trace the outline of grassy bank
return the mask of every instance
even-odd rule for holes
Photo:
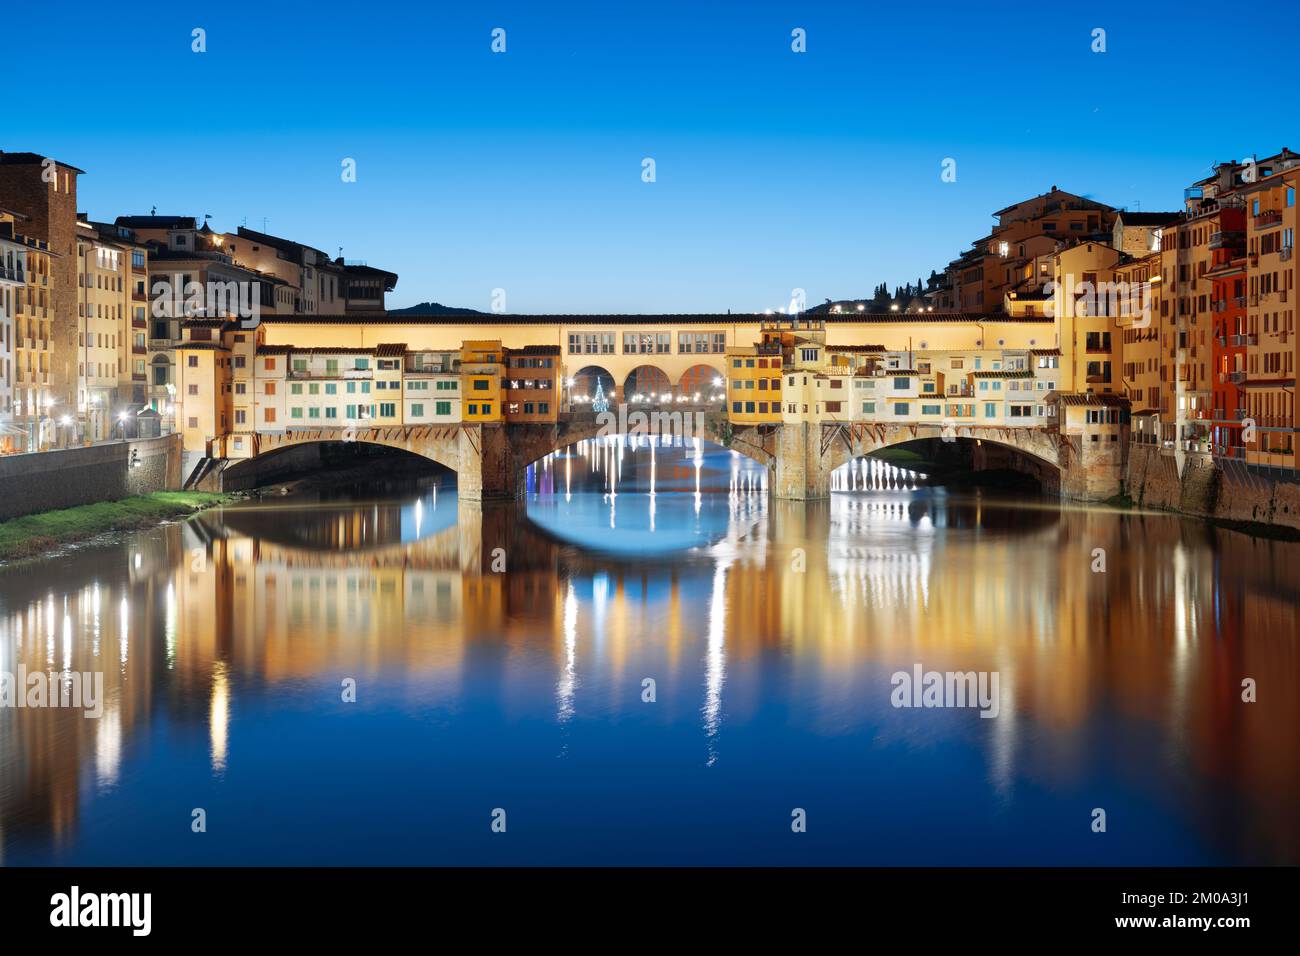
[[[113,502],[104,502],[24,516],[0,523],[0,560],[38,556],[57,546],[85,539],[108,531],[137,529],[193,513],[206,507],[229,500],[229,495],[211,493],[179,492],[158,492]]]

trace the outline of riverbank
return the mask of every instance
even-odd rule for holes
[[[137,529],[192,514],[205,508],[231,500],[232,496],[227,494],[179,491],[163,491],[118,500],[38,513],[0,522],[0,561],[39,556],[58,546],[78,542],[106,532]]]

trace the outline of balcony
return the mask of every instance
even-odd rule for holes
[[[1238,230],[1236,231],[1219,231],[1211,234],[1208,245],[1210,249],[1230,248],[1234,246],[1241,246],[1244,242],[1245,232]]]
[[[3,265],[0,265],[0,280],[6,280],[18,283],[24,283],[24,274],[23,270],[16,268],[11,269]]]
[[[1289,261],[1292,257],[1292,246],[1284,246],[1279,251],[1279,257],[1280,261]]]
[[[1262,211],[1254,217],[1254,228],[1259,229],[1264,228],[1278,224],[1282,221],[1282,212],[1279,208],[1272,210]]]
[[[1228,383],[1235,384],[1240,384],[1246,381],[1246,371],[1233,371],[1226,373],[1226,379]]]

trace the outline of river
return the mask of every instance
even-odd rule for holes
[[[1299,544],[1257,539],[1183,518],[932,486],[920,475],[871,462],[839,475],[830,501],[806,504],[770,500],[758,466],[717,446],[599,439],[552,456],[530,469],[524,504],[482,506],[457,501],[453,482],[236,504],[191,519],[0,569],[0,671],[103,674],[99,716],[66,707],[0,708],[0,862],[7,864],[1080,864],[1084,865],[1300,863]],[[917,670],[997,675],[996,717],[973,707],[895,707],[895,676]]]

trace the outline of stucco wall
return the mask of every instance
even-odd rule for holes
[[[101,444],[87,447],[0,457],[0,520],[37,512],[123,498],[155,491],[180,488],[181,479],[181,442],[179,434],[163,437]]]

